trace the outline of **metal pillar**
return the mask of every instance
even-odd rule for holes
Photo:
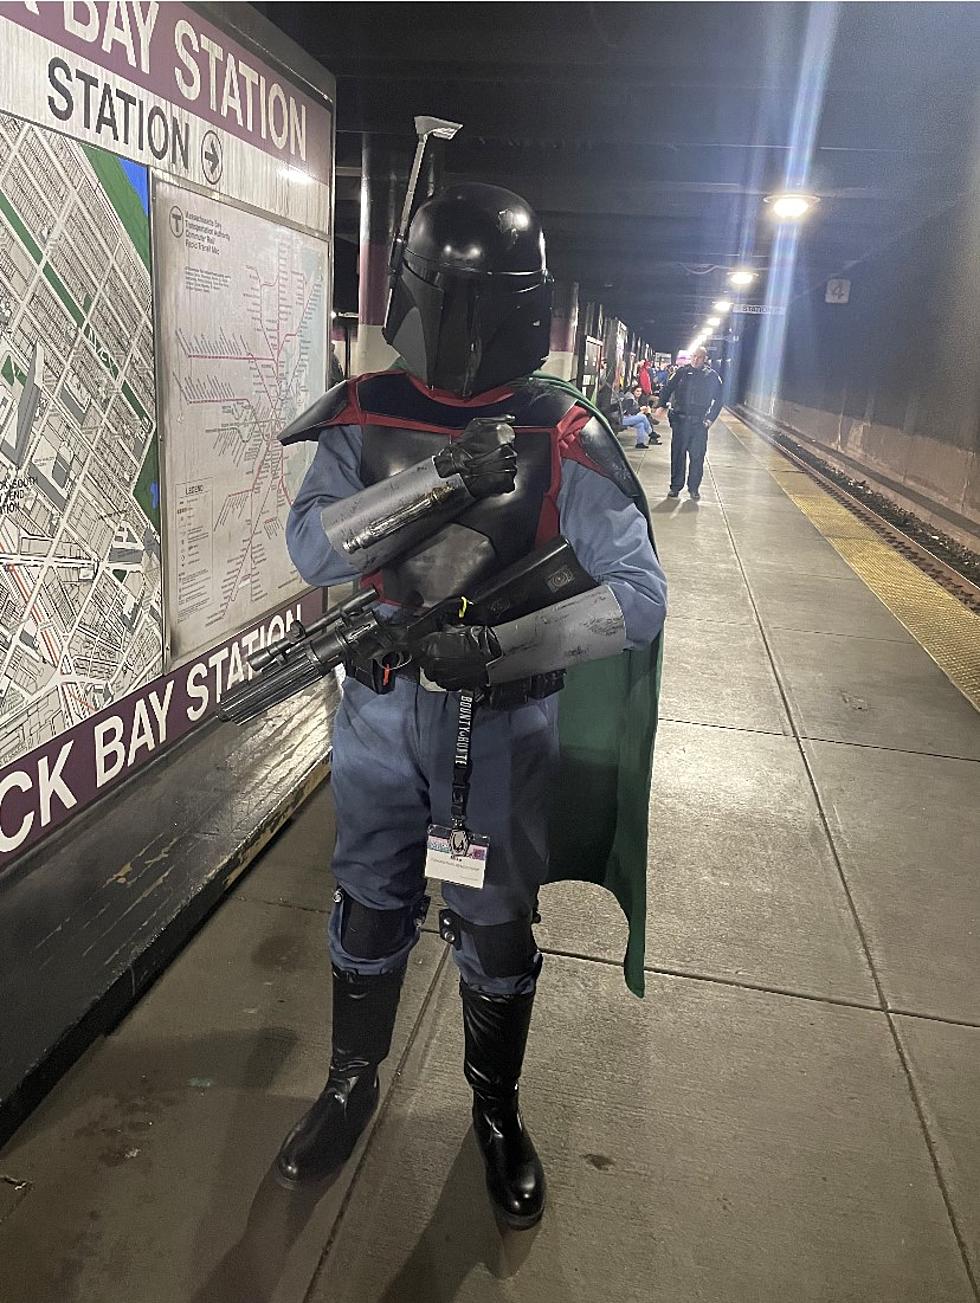
[[[577,342],[579,322],[579,283],[559,281],[554,285],[553,311],[550,340],[550,353],[542,368],[545,372],[565,380],[577,379]]]
[[[388,274],[389,258],[407,178],[406,150],[399,150],[381,137],[373,137],[365,133],[362,139],[362,170],[360,204],[360,241],[358,271],[358,326],[353,361],[355,373],[384,370],[395,360],[396,354],[384,340],[381,333],[387,306],[389,287]]]

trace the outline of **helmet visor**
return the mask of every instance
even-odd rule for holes
[[[386,337],[397,347],[410,370],[431,387],[467,397],[528,374],[547,355],[550,323],[550,279],[544,274],[498,276],[438,274],[420,277],[406,265],[394,299]]]

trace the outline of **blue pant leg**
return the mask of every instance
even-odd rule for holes
[[[638,441],[641,442],[648,438],[652,428],[646,416],[642,413],[637,413],[623,418],[623,425],[636,431]]]
[[[691,421],[691,428],[688,445],[689,456],[688,485],[689,490],[694,493],[698,492],[702,481],[704,464],[707,446],[708,432],[702,420]]]
[[[466,812],[469,831],[491,838],[483,889],[444,884],[441,891],[447,905],[468,922],[485,925],[531,919],[547,871],[549,806],[558,766],[557,696],[503,712],[477,707],[473,727],[471,788]],[[449,822],[451,799],[452,755],[456,737],[458,696],[446,694],[430,737],[428,769],[434,822]],[[464,982],[488,994],[512,994],[533,991],[541,959],[535,949],[524,972],[499,976],[487,972],[472,935],[464,927],[454,958]]]
[[[337,836],[332,868],[343,895],[373,910],[391,911],[392,950],[380,958],[367,959],[350,954],[341,940],[347,900],[338,901],[331,918],[329,934],[331,958],[339,969],[366,974],[394,971],[402,966],[417,940],[426,902],[423,866],[429,814],[428,786],[419,755],[416,685],[399,679],[392,692],[382,695],[348,677],[334,724],[331,783],[337,818]]]
[[[671,431],[671,447],[670,451],[671,465],[670,490],[675,493],[679,493],[684,486],[685,477],[687,466],[687,457],[689,430],[689,422],[682,416],[672,414],[670,419]]]

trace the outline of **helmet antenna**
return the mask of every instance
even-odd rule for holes
[[[414,119],[417,136],[417,145],[398,228],[392,247],[389,266],[390,280],[392,286],[402,265],[405,244],[414,204],[416,191],[426,147],[430,136],[445,140],[451,140],[461,128],[462,124],[430,116],[418,115]]]

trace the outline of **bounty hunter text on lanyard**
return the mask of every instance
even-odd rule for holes
[[[470,832],[465,822],[470,787],[472,734],[476,695],[471,691],[460,692],[456,742],[454,747],[451,810],[451,827],[429,826],[425,870],[426,876],[479,889],[483,885],[489,838]]]
[[[466,832],[466,810],[469,794],[471,767],[471,745],[475,696],[472,691],[461,691],[459,697],[457,736],[453,759],[453,776],[451,814],[453,831]]]

